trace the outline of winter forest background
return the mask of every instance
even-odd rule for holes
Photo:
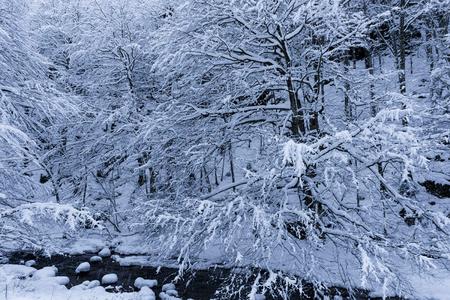
[[[19,250],[40,251],[45,254],[60,253],[102,240],[120,254],[147,254],[156,264],[177,264],[181,276],[187,270],[218,265],[260,271],[241,298],[258,299],[255,295],[272,293],[288,299],[290,290],[301,289],[304,280],[316,286],[318,296],[329,286],[368,290],[379,296],[395,295],[415,298],[443,287],[449,292],[450,226],[450,49],[449,20],[450,0],[34,0],[0,0],[0,256]]]

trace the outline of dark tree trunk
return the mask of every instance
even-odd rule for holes
[[[400,4],[399,37],[399,67],[398,65],[399,72],[399,79],[400,93],[404,95],[406,94],[406,80],[405,76],[406,62],[406,55],[405,50],[406,46],[405,17],[405,12],[406,0],[400,0]]]
[[[367,55],[365,59],[365,66],[370,76],[369,79],[369,92],[371,107],[371,116],[373,117],[377,114],[378,110],[378,106],[376,102],[375,101],[373,78],[374,73],[373,60],[372,51],[370,48],[367,52]]]
[[[344,108],[345,114],[347,121],[351,121],[352,119],[352,111],[350,99],[349,95],[350,89],[350,85],[348,81],[344,78],[345,82],[344,83]],[[344,73],[347,74],[349,73],[350,67],[348,55],[344,55]]]

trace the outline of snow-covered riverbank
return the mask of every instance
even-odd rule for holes
[[[0,299],[48,299],[144,299],[154,299],[149,296],[154,293],[156,299],[166,299],[158,297],[165,284],[175,282],[177,293],[181,299],[247,299],[256,275],[250,266],[235,270],[210,257],[206,261],[197,263],[195,269],[184,278],[177,281],[178,271],[176,261],[161,261],[152,253],[138,247],[138,236],[123,238],[118,237],[111,242],[96,235],[91,238],[87,237],[65,244],[61,241],[61,254],[53,252],[51,256],[34,255],[30,252],[16,252],[9,255],[9,263],[4,256],[0,270]],[[436,276],[408,272],[413,283],[411,293],[415,293],[417,299],[450,299],[450,275],[436,268],[432,273]],[[241,283],[242,294],[233,298],[216,292],[225,290],[227,285],[231,284],[229,277],[242,277]],[[369,295],[376,298],[383,295],[379,293],[361,291],[359,299],[367,299]],[[117,274],[115,282],[108,283],[102,280],[105,275]],[[339,291],[345,297],[345,289],[330,292],[331,300]],[[152,282],[151,286],[139,283]],[[266,280],[263,274],[261,281]],[[310,287],[306,283],[305,290]],[[138,290],[146,286],[142,292]],[[106,276],[108,280],[113,276]]]
[[[67,277],[63,276],[56,276],[56,268],[48,267],[38,270],[32,267],[28,267],[23,265],[7,264],[0,266],[0,298],[11,300],[35,300],[66,299],[89,300],[95,299],[114,300],[123,300],[127,299],[132,300],[155,300],[155,295],[148,289],[142,289],[138,292],[120,293],[113,293],[107,292],[105,287],[99,285],[88,281],[82,284],[69,288],[64,285]]]

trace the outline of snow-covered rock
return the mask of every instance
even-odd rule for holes
[[[109,248],[108,247],[104,247],[98,254],[98,256],[103,257],[109,257],[111,256],[111,252]]]
[[[137,277],[134,283],[134,286],[139,289],[140,289],[145,286],[151,288],[157,286],[157,280],[145,279],[141,277]]]
[[[51,277],[55,277],[58,270],[56,267],[52,266],[48,267],[45,267],[41,269],[36,271],[33,275],[33,278],[38,280],[41,279]]]
[[[145,286],[144,286],[140,289],[139,293],[140,299],[143,300],[156,300],[156,298],[155,294],[149,287]]]
[[[261,294],[255,294],[254,300],[264,300],[266,299],[265,295]]]
[[[36,269],[34,268],[22,265],[6,264],[2,265],[0,265],[0,275],[5,275],[9,277],[16,278],[24,278],[29,276],[35,272],[36,272]]]
[[[159,298],[162,300],[180,300],[180,298],[169,295],[165,292],[161,292],[159,295]]]
[[[0,257],[0,264],[7,264],[9,262],[9,258],[5,257]]]
[[[79,255],[87,253],[96,253],[105,247],[105,242],[98,236],[92,236],[94,237],[86,238],[80,238],[75,241],[70,241],[70,245],[69,243],[66,248],[68,248],[65,252],[70,255]]]
[[[81,284],[73,286],[71,289],[72,290],[87,290],[88,288],[89,283],[90,285],[90,281],[86,280],[88,281],[83,281]]]
[[[94,280],[90,282],[89,283],[87,286],[88,289],[90,289],[94,288],[98,286],[100,286],[100,281],[98,280]]]
[[[70,281],[69,277],[65,276],[57,276],[55,277],[54,278],[55,282],[60,285],[66,285],[70,283]]]
[[[103,285],[112,284],[116,283],[118,280],[118,276],[116,274],[112,273],[111,274],[107,274],[103,276],[101,281]]]
[[[75,273],[77,274],[81,273],[85,273],[89,272],[91,267],[89,263],[88,262],[84,262],[82,263],[76,268]]]
[[[121,257],[118,255],[112,255],[111,257],[112,259],[120,264],[120,266],[151,266],[153,265],[151,257],[146,255],[133,255],[129,256]]]
[[[102,262],[102,257],[98,256],[92,256],[89,261],[92,263],[97,263]]]
[[[178,298],[178,293],[174,284],[172,283],[167,283],[162,286],[162,291],[159,295],[160,299],[163,300],[177,300],[181,298]]]
[[[35,265],[36,263],[36,261],[34,260],[29,260],[25,262],[25,266],[31,267]]]
[[[164,284],[162,287],[162,291],[165,292],[171,290],[176,290],[176,288],[174,284],[172,283],[166,283],[168,284]]]
[[[165,292],[167,295],[175,297],[178,297],[178,292],[175,290],[169,290]]]
[[[86,281],[69,289],[63,285],[63,276],[53,276],[56,272],[56,268],[52,267],[47,267],[37,271],[35,268],[29,267],[22,265],[0,265],[0,300],[6,294],[8,299],[20,300],[18,299],[55,300],[71,299],[78,300],[91,300],[95,299],[100,300],[157,300],[151,296],[155,294],[149,289],[143,286],[144,291],[125,293],[109,293],[101,286],[97,286],[101,283],[97,280],[91,281]],[[33,275],[37,272],[37,277]]]

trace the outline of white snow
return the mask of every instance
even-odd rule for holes
[[[55,277],[58,270],[56,267],[52,266],[48,267],[45,267],[35,272],[34,271],[33,278],[39,280],[45,278],[51,277]]]
[[[450,300],[450,274],[448,271],[438,272],[437,269],[434,275],[430,276],[421,275],[417,274],[413,275],[411,281],[416,291],[415,296],[419,299],[429,299]]]
[[[87,286],[88,289],[90,289],[94,288],[98,286],[100,286],[100,281],[98,280],[94,280],[90,282],[89,282]]]
[[[85,273],[90,271],[90,264],[88,262],[84,262],[82,263],[76,268],[75,273],[79,274],[80,273]]]
[[[114,261],[118,262],[121,266],[154,266],[150,259],[150,256],[146,256],[144,255],[120,257],[119,255],[113,255],[112,257]]]
[[[64,248],[66,253],[72,255],[77,255],[87,253],[95,253],[102,249],[104,246],[105,248],[105,242],[103,241],[101,236],[96,235],[88,238],[82,238],[75,240],[77,241],[69,240],[66,245],[62,245],[62,248]]]
[[[176,290],[176,288],[174,284],[172,283],[166,283],[168,284],[164,284],[162,287],[162,291],[165,292],[171,290]]]
[[[61,285],[65,285],[69,284],[70,280],[69,277],[65,276],[58,276],[54,277],[56,283],[60,284]]]
[[[103,285],[112,284],[116,283],[118,280],[118,276],[116,274],[112,273],[111,274],[107,274],[103,276],[101,281]]]
[[[31,267],[36,264],[36,261],[34,260],[29,260],[25,262],[25,266]]]
[[[0,257],[0,264],[7,264],[9,261],[10,260],[6,257]]]
[[[19,265],[11,264],[3,264],[5,265],[0,265],[0,279],[2,278],[1,275],[3,274],[7,275],[12,278],[22,278],[27,277],[36,272],[36,269],[28,266]]]
[[[103,257],[107,257],[111,256],[111,252],[109,248],[108,247],[104,247],[98,254],[98,256]]]
[[[167,293],[163,292],[162,291],[159,295],[160,299],[163,300],[180,300],[180,298],[169,295]]]
[[[151,288],[157,286],[157,280],[145,279],[141,277],[137,277],[134,283],[134,286],[139,289],[140,289],[145,286]]]
[[[156,300],[156,298],[155,294],[149,287],[145,286],[143,286],[139,292],[139,294],[141,298],[141,300]]]
[[[85,290],[89,288],[90,281],[86,280],[88,281],[85,281],[80,284],[76,285],[72,287],[72,290]]]
[[[93,256],[90,258],[90,262],[93,263],[102,262],[102,257],[98,256]]]
[[[178,297],[178,292],[175,290],[169,290],[165,292],[167,295],[175,297]]]
[[[178,298],[178,293],[174,284],[172,283],[167,283],[162,286],[162,291],[159,295],[160,299],[163,300],[176,300],[181,298]]]

